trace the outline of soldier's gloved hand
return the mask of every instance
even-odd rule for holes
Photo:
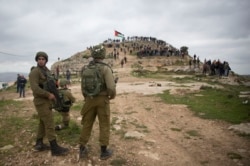
[[[50,93],[48,98],[49,100],[53,100],[56,101],[56,99],[54,95],[55,94]]]

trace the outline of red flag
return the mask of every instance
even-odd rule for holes
[[[124,35],[123,33],[122,35],[122,33],[115,30],[114,33],[114,35],[118,37],[122,37],[123,39]]]

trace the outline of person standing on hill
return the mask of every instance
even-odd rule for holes
[[[52,156],[59,156],[67,154],[69,150],[58,145],[56,139],[55,127],[53,117],[52,109],[52,105],[53,101],[56,101],[55,95],[51,93],[47,90],[46,86],[46,82],[47,82],[49,78],[52,78],[52,74],[51,74],[49,69],[45,66],[48,61],[48,55],[44,52],[41,51],[36,53],[35,59],[37,63],[37,67],[34,67],[31,71],[29,75],[29,79],[32,92],[34,97],[33,102],[37,111],[38,115],[39,125],[38,124],[37,138],[36,143],[34,147],[34,150],[38,151],[42,151],[51,149],[51,152]],[[46,135],[50,143],[50,147],[43,143],[43,139]]]
[[[98,117],[99,123],[99,127],[100,131],[99,136],[100,152],[101,150],[100,156],[100,160],[104,160],[112,156],[112,150],[106,148],[109,144],[110,130],[110,100],[114,99],[116,95],[116,86],[112,71],[110,67],[102,61],[105,57],[105,48],[99,47],[96,46],[92,51],[91,54],[94,59],[87,67],[83,68],[82,75],[82,79],[81,86],[83,97],[84,95],[85,102],[81,110],[82,120],[81,119],[82,128],[79,141],[80,145],[80,149],[79,158],[83,158],[87,157],[87,149],[86,145],[89,140],[91,133],[96,117]],[[91,96],[88,92],[84,87],[84,82],[89,79],[84,77],[84,72],[90,68],[94,67],[98,67],[98,72],[102,79],[100,91],[98,94]],[[92,83],[88,85],[93,85]],[[90,88],[92,87],[94,86],[90,86]]]
[[[192,59],[190,57],[189,62],[189,69],[191,69],[192,63]]]
[[[123,68],[124,63],[124,59],[122,59],[120,63],[121,63],[121,67]]]
[[[65,79],[61,79],[63,80],[60,80],[59,85],[60,85],[59,94],[63,95],[62,96],[65,107],[63,107],[63,109],[60,113],[62,117],[62,123],[61,125],[57,125],[55,126],[55,130],[60,130],[68,127],[69,126],[70,116],[70,108],[72,105],[72,103],[74,103],[76,99],[75,98],[70,91],[70,89],[68,89],[69,81]]]
[[[23,97],[21,96],[25,97],[25,86],[27,82],[27,79],[22,75],[21,74],[19,81],[19,97]]]
[[[198,56],[197,59],[197,67],[200,68],[200,60]]]
[[[66,80],[67,78],[69,85],[71,82],[71,73],[69,69],[67,69],[66,74]]]
[[[224,70],[224,75],[227,76],[228,76],[231,69],[228,62],[226,61],[223,62]]]
[[[59,66],[57,66],[56,69],[56,75],[57,79],[59,79],[59,75],[60,71],[59,70]]]
[[[124,60],[125,65],[127,62],[127,57],[125,55]]]

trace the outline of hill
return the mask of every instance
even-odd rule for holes
[[[120,62],[128,55],[133,55],[133,61],[132,65],[137,65],[145,67],[150,67],[155,71],[163,71],[161,70],[176,72],[181,72],[192,74],[203,74],[201,73],[212,75],[218,74],[219,69],[226,70],[224,73],[228,76],[229,72],[234,75],[238,75],[231,70],[228,62],[224,61],[210,60],[205,60],[205,62],[201,62],[199,58],[195,55],[192,56],[188,54],[188,47],[183,46],[179,49],[166,42],[162,40],[158,40],[152,37],[139,37],[135,36],[127,40],[119,41],[121,40],[107,40],[99,44],[106,48],[106,57],[104,61],[113,67],[117,67],[121,65]],[[57,73],[58,70],[62,76],[66,74],[66,70],[70,70],[72,74],[78,75],[84,65],[88,64],[91,59],[90,56],[92,46],[85,50],[77,53],[66,59],[58,61],[51,66],[52,72]],[[149,68],[147,68],[147,70],[152,70]],[[119,63],[116,62],[119,61]]]
[[[136,58],[132,58],[136,64],[140,58],[140,62],[145,61],[142,59],[147,58],[148,63],[151,60],[148,58],[160,57],[160,59],[157,63],[158,67],[162,67],[170,65],[175,65],[173,64],[184,66],[189,66],[189,60],[193,58],[188,55],[188,48],[183,51],[183,56],[181,51],[169,44],[164,41],[155,39],[147,38],[136,38],[129,41],[123,40],[125,41],[115,40],[105,41],[99,45],[103,45],[106,49],[106,57],[105,61],[112,66],[117,65],[113,62],[122,60],[126,55],[132,55]],[[89,62],[90,57],[90,53],[91,47],[77,53],[66,59],[59,61],[55,63],[51,66],[51,69],[55,74],[58,67],[61,74],[62,74],[69,70],[73,73],[78,74],[81,68]],[[202,65],[201,61],[199,65]]]

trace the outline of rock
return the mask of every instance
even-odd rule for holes
[[[130,131],[126,133],[124,137],[127,138],[135,138],[139,139],[145,136],[145,135],[136,131]]]
[[[116,130],[121,130],[121,126],[119,125],[113,125],[113,128]]]
[[[1,148],[0,147],[0,151],[4,151],[7,150],[14,148],[14,146],[12,145],[7,145],[5,146]]]
[[[145,156],[155,160],[159,160],[160,158],[159,159],[159,154],[155,153],[152,153],[148,151],[140,151],[139,154],[141,154]]]
[[[228,128],[229,130],[233,130],[241,134],[245,134],[249,135],[250,133],[250,123],[242,123],[238,125],[233,125]]]

